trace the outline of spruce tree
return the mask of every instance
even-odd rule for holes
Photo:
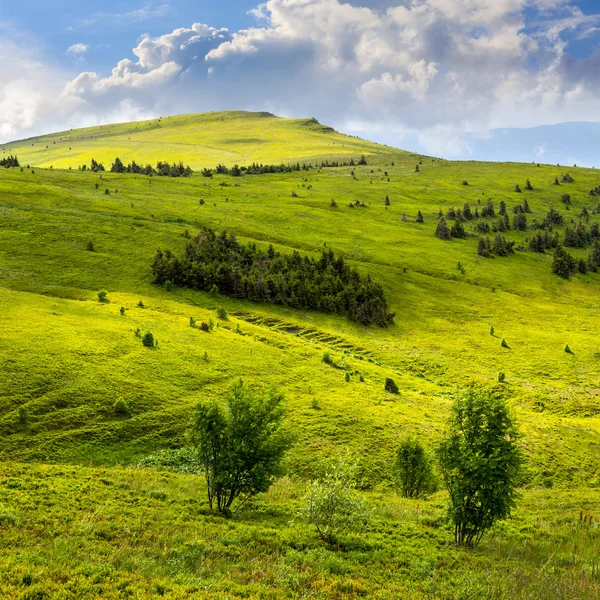
[[[451,236],[450,231],[447,225],[446,220],[442,217],[439,221],[436,229],[435,236],[442,240],[450,240]]]

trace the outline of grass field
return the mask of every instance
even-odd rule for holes
[[[72,159],[58,142],[45,150],[10,144],[28,169],[0,169],[0,447],[4,517],[3,597],[25,597],[24,575],[44,590],[69,582],[75,597],[114,597],[127,588],[133,598],[164,584],[166,597],[220,597],[536,598],[535,589],[549,589],[549,598],[598,597],[597,523],[583,532],[577,524],[579,509],[594,513],[600,481],[599,312],[600,274],[577,275],[568,281],[551,274],[551,255],[519,250],[507,258],[479,258],[473,220],[467,224],[468,239],[444,242],[434,237],[438,211],[505,200],[509,209],[526,199],[539,222],[552,206],[570,220],[598,203],[587,192],[600,184],[596,170],[543,165],[444,161],[419,157],[290,121],[236,114],[170,118],[181,125],[107,125],[102,136],[73,147]],[[401,501],[389,492],[390,464],[399,436],[411,431],[432,447],[441,437],[454,393],[472,383],[491,388],[509,400],[521,425],[527,464],[527,488],[515,519],[502,527],[475,554],[456,551],[442,522],[444,494],[420,504]],[[187,237],[206,225],[234,233],[243,240],[313,255],[331,247],[384,286],[397,324],[387,329],[360,326],[340,317],[240,301],[185,289],[169,291],[152,284],[150,264],[157,246],[182,253]],[[287,461],[291,479],[260,499],[233,523],[207,516],[200,478],[122,470],[158,448],[182,446],[194,405],[201,399],[221,397],[237,377],[264,389],[274,384],[287,394],[288,425],[298,440]],[[364,532],[342,553],[330,554],[291,524],[303,478],[316,474],[320,461],[347,449],[358,459],[360,484],[380,514],[373,531]],[[124,161],[184,160],[194,167],[219,163],[278,162],[320,156],[347,160],[367,154],[368,166],[272,175],[177,179],[78,171],[77,164],[93,157],[110,163],[117,151]],[[219,561],[205,563],[206,541],[228,530],[232,540],[218,549]],[[144,349],[134,330],[152,331],[159,341],[157,349]],[[190,316],[217,323],[211,334],[189,327]],[[37,493],[55,498],[47,515],[32,506]],[[262,143],[235,142],[235,151],[221,140],[235,131]],[[509,232],[504,235],[525,248],[531,232]],[[384,392],[385,377],[393,377],[401,390],[397,396]],[[62,513],[76,495],[82,507],[75,516]],[[128,403],[129,415],[117,415],[113,406],[120,397]],[[575,182],[556,186],[553,179],[569,171]],[[114,521],[135,490],[132,511]],[[563,192],[572,195],[570,211],[559,201]],[[328,350],[341,369],[321,362]],[[107,289],[109,303],[98,302],[99,289]],[[254,129],[262,119],[274,124],[265,131]],[[217,319],[218,307],[227,309],[228,319]],[[138,522],[143,540],[131,538]],[[178,529],[173,516],[190,521]],[[196,145],[178,153],[192,137]],[[179,509],[194,504],[193,515]],[[523,190],[528,177],[535,190]],[[414,222],[419,209],[426,222]]]

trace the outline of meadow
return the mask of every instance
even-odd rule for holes
[[[434,236],[439,211],[506,201],[509,213],[525,199],[539,222],[553,206],[569,221],[599,204],[588,192],[600,184],[597,170],[535,164],[451,162],[390,149],[290,120],[224,113],[70,132],[73,156],[57,135],[8,146],[28,168],[0,169],[0,414],[4,557],[4,598],[72,585],[63,597],[115,597],[128,588],[132,597],[277,597],[535,598],[542,585],[555,598],[598,597],[597,520],[588,529],[579,524],[579,510],[594,513],[600,481],[599,314],[600,273],[577,274],[567,281],[551,273],[552,251],[540,254],[525,250],[532,231],[503,233],[518,249],[512,256],[493,258],[478,257],[474,220],[466,223],[468,238],[443,241]],[[443,516],[444,494],[416,503],[399,499],[391,490],[391,465],[399,437],[412,432],[432,448],[443,434],[453,395],[472,384],[489,388],[509,401],[521,426],[527,469],[523,495],[514,519],[500,526],[476,552],[454,550]],[[188,239],[205,226],[234,233],[240,240],[314,256],[330,247],[383,286],[396,322],[390,328],[364,327],[339,316],[242,301],[179,287],[170,291],[152,283],[151,262],[157,247],[181,254]],[[289,428],[298,439],[287,460],[289,477],[230,522],[207,514],[201,478],[125,469],[150,453],[184,445],[192,410],[200,399],[220,398],[238,377],[263,390],[273,385],[286,393]],[[359,462],[359,482],[378,515],[371,529],[347,541],[342,553],[323,549],[293,519],[304,480],[319,473],[321,461],[349,449]],[[78,164],[91,160],[182,160],[193,167],[306,160],[358,159],[365,153],[367,166],[329,168],[283,174],[176,178],[78,171]],[[135,332],[151,331],[158,340],[157,348],[144,348]],[[209,333],[190,327],[190,316],[216,325]],[[222,534],[227,538],[207,560],[207,541]],[[388,376],[399,385],[398,396],[383,390]],[[568,172],[575,182],[556,186],[553,180]],[[236,132],[242,128],[246,141],[224,144]],[[114,411],[118,398],[127,402],[127,415]],[[573,201],[568,211],[559,199],[567,192]],[[333,356],[335,367],[322,362],[325,351]],[[77,497],[78,513],[64,514]],[[100,289],[107,290],[108,303],[97,300]],[[35,504],[42,493],[47,510]],[[579,258],[588,251],[568,249]]]

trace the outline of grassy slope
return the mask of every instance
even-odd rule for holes
[[[92,158],[104,163],[107,169],[118,155],[126,164],[134,160],[140,164],[150,163],[155,165],[158,160],[181,161],[195,169],[214,167],[217,163],[246,165],[254,162],[277,163],[354,154],[381,152],[382,146],[340,134],[309,119],[284,119],[265,113],[249,113],[240,111],[173,116],[149,121],[92,127],[61,132],[0,145],[0,157],[12,153],[17,155],[22,163],[34,166],[68,169],[90,164]]]
[[[381,600],[403,599],[480,600],[596,599],[600,590],[597,553],[600,531],[596,517],[590,527],[579,522],[579,512],[594,513],[600,502],[600,492],[528,491],[522,497],[512,520],[497,527],[475,551],[458,550],[450,544],[451,533],[443,518],[443,493],[427,501],[408,501],[389,494],[371,493],[366,496],[374,517],[362,532],[344,537],[339,550],[320,545],[315,534],[296,519],[302,486],[283,479],[231,521],[209,514],[199,477],[117,469],[3,464],[0,468],[0,534],[3,542],[0,558],[0,595],[5,599],[40,598],[114,599],[119,598],[215,599],[230,600],[241,598],[281,599],[296,598],[334,599],[369,598]]]
[[[600,183],[594,170],[569,169],[576,183],[558,188],[551,183],[565,168],[516,164],[456,163],[427,159],[416,174],[414,155],[378,148],[352,178],[349,168],[260,177],[171,179],[52,170],[0,170],[0,451],[4,459],[105,464],[128,463],[162,446],[181,444],[193,406],[201,398],[222,396],[228,384],[239,375],[259,386],[277,385],[287,392],[290,426],[299,438],[289,462],[293,473],[311,475],[319,459],[348,448],[359,457],[363,485],[377,488],[386,481],[397,437],[410,430],[432,445],[439,438],[454,390],[471,382],[492,387],[509,399],[522,423],[531,484],[577,487],[599,482],[600,407],[597,383],[600,275],[590,274],[563,281],[550,274],[551,256],[522,252],[505,259],[480,259],[476,253],[477,237],[444,243],[433,237],[438,210],[493,198],[512,206],[526,198],[539,221],[551,205],[569,217],[594,204],[586,191]],[[596,491],[526,491],[516,517],[474,554],[457,553],[447,546],[451,534],[441,526],[443,496],[417,506],[377,492],[369,496],[379,515],[371,529],[348,541],[344,554],[330,553],[291,523],[297,503],[296,485],[284,483],[231,524],[205,516],[197,479],[76,467],[19,466],[2,465],[0,526],[6,543],[0,588],[4,597],[20,597],[39,588],[52,592],[69,585],[77,597],[116,597],[126,589],[139,597],[150,596],[164,584],[172,597],[184,597],[195,589],[269,597],[462,597],[535,597],[543,587],[551,598],[593,597],[598,591],[591,550],[597,542],[597,527],[581,533],[576,526],[578,509],[593,510]],[[240,302],[182,289],[169,293],[151,284],[149,263],[157,246],[182,251],[186,228],[193,235],[202,224],[232,231],[243,239],[313,254],[332,246],[383,284],[398,318],[390,330],[361,327],[338,317]],[[209,335],[189,327],[189,316],[216,320],[216,308],[223,305],[231,315]],[[320,361],[325,350],[350,366],[352,380]],[[145,350],[133,330],[152,330],[160,341],[157,350]],[[207,559],[206,542],[228,531],[214,558]],[[130,417],[117,417],[112,407],[119,396],[128,400]],[[400,385],[400,396],[385,394],[382,382],[390,375]],[[516,195],[512,190],[529,176],[536,190]],[[575,205],[567,213],[558,200],[567,190]],[[96,290],[107,288],[110,303],[98,304]],[[18,408],[27,407],[29,424],[19,424]],[[530,233],[507,233],[522,245]],[[506,385],[496,383],[500,369],[508,375]],[[414,223],[417,209],[423,212],[425,224]],[[93,240],[97,252],[85,251],[87,240]],[[367,208],[347,206],[358,198]],[[505,337],[511,349],[500,348]],[[321,409],[310,408],[315,397]]]

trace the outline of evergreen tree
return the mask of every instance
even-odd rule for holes
[[[418,214],[416,220],[417,223],[423,223],[424,221],[423,216],[420,210],[419,209]]]
[[[466,238],[467,236],[461,219],[456,219],[453,224],[450,233],[451,237],[456,238]]]
[[[447,225],[446,220],[442,217],[439,221],[436,229],[435,236],[442,240],[450,240],[451,236],[450,231]]]
[[[513,219],[513,228],[517,231],[525,231],[527,228],[527,220],[524,212],[516,214]]]
[[[526,199],[525,198],[523,205],[523,212],[529,214],[531,213],[531,210],[528,203]]]
[[[565,250],[563,246],[559,245],[556,248],[553,259],[552,269],[553,273],[561,277],[568,279],[574,274],[577,269],[577,261],[569,254]]]

